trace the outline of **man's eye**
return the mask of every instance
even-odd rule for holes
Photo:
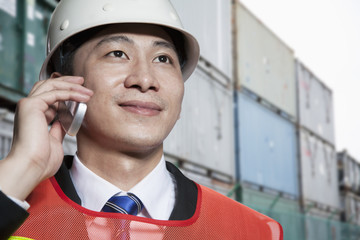
[[[155,58],[155,62],[170,63],[171,63],[170,58],[164,55],[160,55],[162,56],[159,56]]]
[[[112,57],[121,58],[126,57],[126,54],[122,51],[113,51],[108,54],[107,55]]]

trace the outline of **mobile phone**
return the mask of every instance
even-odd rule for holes
[[[81,126],[87,109],[87,105],[85,103],[81,103],[73,101],[62,101],[59,103],[58,114],[58,119],[66,133],[71,136],[75,136],[79,130]]]

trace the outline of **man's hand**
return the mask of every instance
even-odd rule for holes
[[[63,152],[62,143],[65,133],[58,121],[54,122],[49,131],[48,126],[55,117],[59,101],[65,101],[69,100],[86,103],[92,95],[92,91],[82,86],[84,81],[83,77],[65,76],[59,77],[37,82],[31,91],[29,96],[19,101],[17,107],[15,117],[13,143],[10,152],[6,158],[0,161],[0,185],[4,193],[23,201],[37,185],[43,180],[54,175],[61,165],[63,157]],[[54,77],[60,74],[53,74]]]

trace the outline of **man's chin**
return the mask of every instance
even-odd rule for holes
[[[159,154],[163,154],[163,146],[162,141],[161,143],[155,144],[149,144],[151,143],[143,144],[145,143],[139,144],[135,144],[124,146],[121,151],[126,154],[130,156],[132,156],[136,158],[148,158],[155,155]]]

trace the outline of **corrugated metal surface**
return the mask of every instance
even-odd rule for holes
[[[195,72],[185,84],[185,94],[183,102],[181,116],[173,130],[165,141],[164,148],[166,153],[211,169],[233,176],[235,175],[234,171],[234,141],[233,100],[233,91],[224,87],[212,76],[203,69],[197,68]]]
[[[300,161],[302,176],[301,175],[302,185],[302,192],[304,201],[308,201],[333,208],[338,209],[340,208],[338,179],[336,155],[335,149],[309,133],[308,131],[301,129],[299,134],[300,138]]]
[[[299,123],[320,137],[332,144],[335,145],[334,130],[334,123],[333,102],[332,91],[326,86],[310,71],[300,62],[296,60],[296,70],[298,89],[298,97]]]
[[[296,94],[295,71],[293,52],[239,2],[236,2],[236,45],[237,51],[236,53],[237,89],[244,87],[250,90],[276,107],[296,119]]]
[[[185,28],[192,33],[198,39],[202,56],[213,65],[229,77],[232,77],[232,73],[233,59],[232,55],[231,14],[231,0],[171,0],[179,15]]]
[[[290,122],[266,108],[240,92],[238,96],[238,115],[239,122],[238,135],[239,142],[237,147],[240,152],[238,161],[239,161],[240,170],[239,171],[241,180],[250,182],[280,191],[294,195],[298,195],[298,178],[296,133],[294,124]]]
[[[360,163],[349,155],[348,155],[346,151],[337,154],[338,163],[339,175],[339,179],[340,187],[348,191],[352,191],[356,193],[360,193]]]
[[[1,85],[14,89],[19,89],[21,84],[19,80],[20,76],[18,65],[21,64],[21,54],[20,50],[21,38],[21,34],[17,16],[18,16],[17,9],[17,5],[16,0],[10,0],[6,1],[0,1],[0,81]]]
[[[8,153],[10,149],[12,140],[13,130],[13,122],[14,114],[10,112],[5,109],[0,109],[0,159],[4,158]]]
[[[337,240],[348,239],[346,238],[342,238],[342,227],[339,221],[333,219],[339,219],[339,214],[333,214],[329,213],[326,217],[321,217],[311,214],[307,215],[305,219],[305,226],[306,240],[318,240],[322,239],[327,240]]]
[[[184,175],[191,179],[197,183],[212,189],[226,196],[231,190],[233,186],[230,184],[228,184],[221,182],[209,177],[184,169],[180,169],[182,168],[179,169],[184,173]]]
[[[26,10],[24,11],[25,17],[25,30],[23,42],[24,46],[24,56],[23,54],[24,62],[23,87],[22,91],[25,93],[29,92],[34,84],[38,79],[39,74],[43,61],[45,57],[46,35],[49,21],[53,9],[49,5],[44,3],[45,1],[26,0]]]
[[[8,111],[8,110],[0,108],[0,159],[4,158],[8,153],[11,147],[11,145],[13,134],[14,117],[14,113]],[[77,148],[76,143],[76,139],[67,135],[66,135],[64,139],[63,144],[64,154],[67,155],[73,155],[76,151]]]
[[[345,192],[345,193],[342,197],[342,202],[344,210],[345,220],[349,223],[360,225],[360,196],[350,192]]]
[[[297,200],[290,199],[279,196],[277,194],[273,194],[264,192],[254,189],[247,187],[242,187],[242,200],[241,202],[246,205],[255,209],[274,210],[284,212],[295,212],[300,213],[300,206]]]
[[[39,70],[45,57],[46,33],[49,20],[54,5],[50,4],[51,0],[44,0],[40,1],[30,0],[11,0],[7,1],[0,1],[0,72],[1,86],[0,95],[11,102],[16,102],[21,97],[27,94],[37,80],[38,81]]]
[[[166,154],[165,155],[165,160],[171,162],[180,169],[183,174],[197,183],[212,189],[224,195],[226,195],[234,189],[234,183],[231,179],[227,178],[222,178],[215,174],[210,171],[206,168],[195,165],[188,162],[182,161]],[[235,199],[235,195],[233,195],[232,198]]]
[[[305,239],[303,218],[299,217],[300,215],[300,207],[298,201],[280,197],[276,195],[258,191],[253,189],[243,187],[241,191],[242,197],[242,203],[273,218],[281,224],[283,228],[284,232],[284,239],[299,240]]]
[[[349,239],[347,238],[341,238],[345,229],[346,232],[346,227],[341,221],[341,209],[336,209],[338,210],[332,209],[333,210],[327,209],[319,208],[315,205],[308,204],[305,209],[304,218],[305,222],[306,232],[307,239],[311,239],[315,240],[320,239]]]
[[[309,240],[327,239],[336,240],[342,240],[342,227],[340,221],[340,211],[330,211],[311,206],[305,209],[306,214],[304,219],[305,221],[305,225],[306,239]]]

